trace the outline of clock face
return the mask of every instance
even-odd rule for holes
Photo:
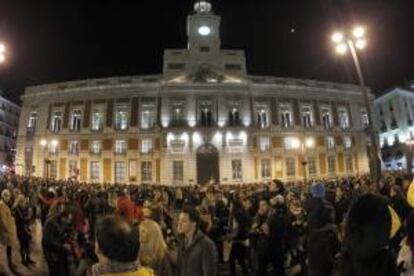
[[[210,27],[203,25],[204,26],[200,26],[198,29],[198,33],[203,36],[206,36],[210,34],[211,32],[211,31]]]

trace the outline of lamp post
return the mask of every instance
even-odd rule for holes
[[[335,45],[335,49],[338,54],[343,55],[349,50],[351,54],[358,78],[360,87],[368,117],[368,130],[371,142],[370,152],[371,174],[375,180],[378,180],[380,175],[380,161],[378,151],[376,135],[374,130],[372,117],[371,108],[369,101],[368,91],[365,85],[365,81],[362,72],[357,52],[357,50],[363,50],[367,44],[365,34],[366,36],[366,31],[364,27],[360,26],[356,26],[356,27],[352,29],[350,33],[346,34],[341,32],[336,32],[331,36],[332,41]]]
[[[410,174],[412,174],[413,152],[414,139],[410,138],[412,139],[407,140],[405,144],[408,146],[409,146],[409,154],[407,159],[406,157],[407,172]]]
[[[308,165],[308,161],[305,159],[306,157],[307,149],[311,149],[315,147],[315,140],[312,138],[305,138],[301,146],[302,146],[302,156],[303,154],[304,159],[302,162],[304,177],[304,184],[308,183],[307,182],[307,173],[306,166]]]
[[[307,149],[310,149],[315,147],[315,142],[314,138],[309,137],[302,140],[298,138],[295,138],[293,146],[294,149],[299,149],[304,159],[301,162],[302,167],[303,165],[303,179],[305,185],[307,182],[307,172],[306,167],[308,164],[306,157]]]

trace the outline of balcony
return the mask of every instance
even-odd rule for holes
[[[101,154],[101,150],[90,150],[89,154],[90,152],[90,155],[100,156]]]
[[[26,133],[29,134],[34,134],[36,130],[36,127],[32,126],[34,127],[27,127],[26,129]]]
[[[70,155],[79,155],[79,150],[78,149],[76,150],[71,150],[67,153]]]
[[[117,155],[126,155],[127,152],[126,149],[118,149],[120,150],[115,150],[114,154]]]

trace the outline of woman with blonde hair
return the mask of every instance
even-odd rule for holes
[[[30,229],[30,223],[32,218],[32,214],[31,210],[28,205],[28,200],[23,194],[19,194],[14,201],[13,208],[15,219],[17,234],[20,246],[20,251],[22,262],[22,264],[26,266],[35,264],[31,259],[30,254],[30,243],[32,236]]]
[[[173,275],[170,256],[169,255],[166,242],[165,242],[160,226],[156,222],[150,219],[146,219],[140,223],[139,226],[140,245],[139,260],[142,265],[152,268],[157,276],[168,276]]]

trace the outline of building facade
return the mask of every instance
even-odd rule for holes
[[[374,101],[374,114],[376,119],[376,123],[379,135],[379,140],[381,148],[382,160],[382,170],[400,170],[405,169],[412,170],[412,165],[406,160],[412,160],[412,154],[413,146],[411,142],[414,138],[414,91],[412,85],[408,85],[402,88],[398,87],[388,91]]]
[[[211,4],[205,1],[195,3],[194,11],[187,19],[188,48],[184,49],[166,49],[164,53],[163,73],[159,75],[92,79],[28,87],[22,97],[23,109],[20,119],[18,143],[18,159],[27,165],[20,172],[63,179],[73,176],[82,181],[95,182],[186,184],[217,182],[226,184],[259,182],[277,178],[288,180],[318,177],[335,177],[368,172],[367,143],[364,125],[368,122],[359,88],[353,85],[323,82],[310,80],[247,75],[244,51],[221,49],[219,32],[220,18],[212,12]],[[36,120],[36,129],[26,127],[31,120]]]
[[[20,111],[20,107],[16,104],[12,102],[5,98],[2,91],[0,89],[0,171],[4,171],[12,168],[14,163],[16,147],[16,140]]]

